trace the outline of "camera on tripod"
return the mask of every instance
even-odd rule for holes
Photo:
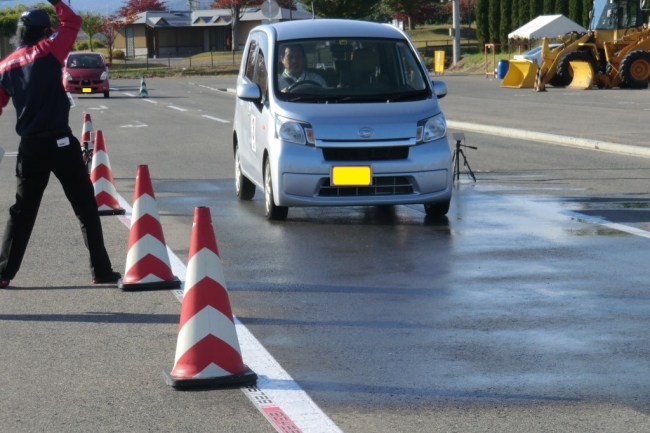
[[[460,158],[462,155],[463,161],[463,166],[467,168],[467,173],[476,183],[476,178],[468,163],[466,156],[462,149],[463,147],[477,150],[477,147],[461,144],[465,139],[464,133],[460,132],[455,132],[451,134],[453,138],[456,141],[454,154],[452,158],[453,172],[452,178],[452,182],[460,179]]]

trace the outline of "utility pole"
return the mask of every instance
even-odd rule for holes
[[[460,60],[460,8],[459,4],[460,0],[452,0],[453,4],[453,27],[454,31],[453,40],[453,65],[456,65]]]

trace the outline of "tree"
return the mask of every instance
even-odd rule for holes
[[[517,29],[517,28],[521,27],[522,24],[520,20],[519,11],[519,6],[520,0],[512,0],[511,9],[511,25],[513,29]]]
[[[149,11],[163,11],[167,10],[166,1],[152,0],[126,0],[124,6],[118,9],[117,13],[119,17],[131,17],[142,12]]]
[[[582,21],[582,0],[569,0],[568,11],[568,17],[572,20],[578,23]]]
[[[113,54],[113,46],[120,30],[132,22],[133,18],[121,18],[114,15],[110,15],[102,17],[102,25],[99,33],[104,36],[107,44],[109,61],[112,62]]]
[[[531,21],[543,13],[543,0],[530,0],[529,3],[529,15]]]
[[[511,12],[512,0],[501,0],[501,7],[500,14],[501,18],[500,23],[500,42],[503,48],[508,46],[508,35],[511,31],[511,21],[510,23]]]
[[[386,3],[391,10],[403,20],[408,22],[409,29],[413,30],[416,24],[422,24],[426,19],[426,15],[431,16],[433,11],[435,10],[432,5],[433,0],[385,0]]]
[[[231,24],[232,50],[233,52],[237,51],[238,45],[238,34],[239,22],[248,9],[260,6],[264,0],[214,0],[210,5],[210,9],[230,9],[231,15]],[[296,10],[295,0],[276,0],[279,6],[288,9]]]
[[[476,5],[476,31],[479,47],[483,47],[485,43],[489,43],[489,31],[488,8],[489,8],[488,1],[490,0],[477,0]]]
[[[320,17],[358,19],[368,18],[372,14],[372,10],[376,10],[381,2],[380,0],[314,0],[311,5],[305,4],[311,12]],[[387,9],[394,13],[404,12],[398,8],[393,7],[394,0],[384,2]]]
[[[555,10],[554,11],[555,4],[554,0],[543,0],[543,13],[546,15],[554,14]],[[591,1],[593,0],[588,0]]]
[[[588,28],[590,23],[590,20],[589,15],[593,7],[593,5],[592,0],[583,0],[582,7],[582,15],[579,22],[583,27]]]
[[[474,20],[475,16],[476,0],[459,0],[460,19],[461,23],[464,22],[471,28],[472,21]]]
[[[488,0],[488,15],[489,37],[489,43],[500,43],[500,0]]]
[[[93,38],[95,34],[101,32],[103,25],[103,19],[101,14],[95,13],[92,11],[88,12],[84,12],[80,14],[82,19],[81,30],[88,35],[89,39],[90,47],[90,51],[93,51]]]

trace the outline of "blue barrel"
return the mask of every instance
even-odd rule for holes
[[[497,66],[497,78],[499,79],[503,79],[507,73],[508,71],[509,65],[509,61],[507,60],[499,60]]]

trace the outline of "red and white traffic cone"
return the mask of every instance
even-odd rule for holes
[[[167,384],[176,388],[213,387],[255,383],[258,376],[244,364],[234,322],[211,219],[209,207],[196,207],[195,212],[188,259],[187,275],[183,297],[174,367],[163,370],[163,375]]]
[[[84,113],[82,134],[81,135],[81,143],[87,142],[89,146],[89,150],[93,148],[93,144],[95,139],[94,134],[94,129],[92,123],[90,114]]]
[[[118,281],[118,287],[125,291],[138,290],[167,289],[177,288],[181,287],[181,281],[173,275],[156,203],[152,185],[147,165],[139,165],[137,172],[130,231],[128,244],[127,259],[124,277]]]
[[[102,130],[95,131],[95,147],[90,178],[94,188],[95,197],[98,207],[98,211],[99,215],[125,215],[125,210],[119,205],[118,196],[115,186],[109,159],[106,149]]]

